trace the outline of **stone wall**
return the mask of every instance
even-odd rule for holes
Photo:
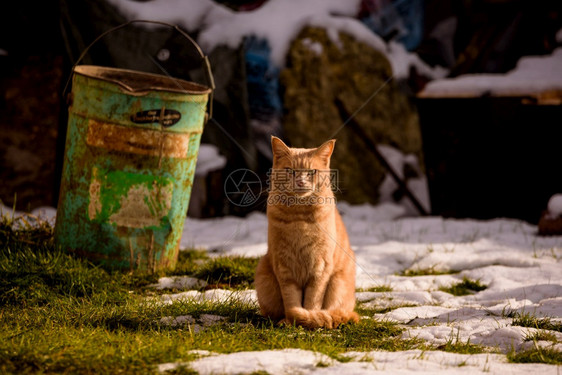
[[[294,147],[315,147],[332,137],[337,139],[336,147],[332,160],[332,168],[339,170],[339,188],[341,193],[338,197],[351,203],[377,203],[379,186],[387,173],[373,154],[346,123],[348,116],[341,113],[336,104],[338,102],[366,132],[376,144],[390,145],[406,153],[413,153],[422,161],[422,148],[418,117],[414,106],[392,78],[391,66],[384,54],[344,33],[339,34],[339,44],[334,43],[324,29],[308,27],[303,29],[290,48],[287,67],[281,74],[281,83],[285,89],[283,98],[285,107],[284,124],[285,139]]]

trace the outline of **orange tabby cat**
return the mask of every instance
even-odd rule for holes
[[[347,232],[336,206],[331,184],[330,160],[336,140],[331,140],[314,149],[289,148],[278,138],[272,136],[273,166],[271,171],[267,213],[268,219],[268,252],[260,261],[256,271],[255,283],[261,314],[286,323],[295,323],[308,328],[326,327],[333,328],[349,321],[358,322],[358,315],[353,311],[355,306],[355,257],[349,243]]]

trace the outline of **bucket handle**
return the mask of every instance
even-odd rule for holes
[[[204,67],[207,84],[211,89],[208,102],[208,109],[209,109],[206,120],[212,118],[213,112],[213,95],[215,88],[215,84],[210,65],[209,59],[203,52],[197,43],[184,31],[177,25],[159,21],[147,20],[132,20],[107,30],[94,39],[84,50],[72,67],[72,71],[65,85],[63,92],[63,98],[66,94],[74,73],[74,69],[83,59],[89,51],[96,43],[107,35],[113,32],[135,23],[144,23],[167,26],[175,30],[188,40],[198,53],[201,58],[204,62]]]

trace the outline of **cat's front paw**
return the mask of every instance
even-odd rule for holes
[[[287,319],[289,318],[285,318],[281,320],[277,323],[280,326],[294,326],[294,321]]]

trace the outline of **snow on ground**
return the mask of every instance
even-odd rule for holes
[[[324,355],[309,351],[294,349],[286,349],[257,352],[242,352],[220,355],[207,352],[198,352],[201,357],[188,365],[200,374],[245,374],[257,371],[264,371],[270,374],[306,374],[331,375],[352,374],[357,375],[377,373],[392,374],[445,374],[449,375],[466,374],[517,374],[526,375],[531,372],[542,375],[557,374],[557,367],[541,364],[521,364],[515,365],[507,363],[504,356],[496,354],[488,354],[466,355],[442,352],[437,351],[433,352],[414,350],[399,352],[390,352],[376,351],[364,353],[360,352],[352,352],[346,353],[346,357],[351,358],[351,362],[338,362]],[[160,372],[173,370],[184,364],[172,363],[167,363],[159,366]]]
[[[440,97],[444,96],[471,97],[487,94],[495,96],[505,96],[539,94],[549,91],[562,91],[562,47],[554,50],[551,55],[541,56],[527,56],[520,59],[514,69],[504,74],[468,74],[453,78],[440,79],[429,82],[420,95],[424,97]]]
[[[357,287],[365,289],[384,286],[391,288],[390,292],[357,292],[358,302],[370,308],[395,308],[383,314],[375,314],[373,318],[395,321],[408,327],[403,337],[417,337],[439,346],[453,339],[491,347],[503,351],[530,349],[534,343],[525,340],[536,329],[511,326],[513,313],[520,313],[562,320],[562,237],[538,237],[536,226],[515,219],[498,219],[487,221],[442,219],[438,217],[418,218],[400,218],[404,213],[404,207],[387,203],[374,207],[367,205],[353,206],[341,202],[340,206],[357,258]],[[223,355],[197,361],[192,366],[203,373],[222,372],[228,363],[228,373],[244,372],[251,362],[255,371],[266,367],[273,361],[288,373],[297,368],[304,373],[361,373],[390,370],[394,373],[471,373],[488,371],[492,373],[538,371],[546,373],[557,371],[555,366],[507,364],[504,356],[491,354],[471,356],[438,352],[424,353],[415,351],[404,353],[368,353],[375,358],[374,362],[337,363],[326,368],[316,368],[310,352],[292,353],[290,360],[281,352]],[[266,253],[266,215],[254,212],[245,219],[230,217],[203,220],[187,219],[182,244],[207,249],[213,254],[258,256]],[[456,297],[439,289],[459,282],[465,277],[489,286],[485,290],[471,295]],[[192,297],[205,299],[238,298],[231,292],[208,292],[190,292]],[[458,273],[410,277],[402,275],[407,270],[429,270]],[[247,301],[256,297],[248,292],[239,296]],[[245,365],[239,368],[232,364],[239,361]],[[556,333],[557,340],[562,341],[562,334]],[[552,345],[548,341],[537,345]],[[562,351],[562,344],[555,346]],[[176,295],[167,298],[180,298]]]
[[[388,292],[363,291],[357,293],[358,304],[379,309],[390,308],[388,312],[365,317],[395,321],[407,327],[402,337],[416,337],[438,346],[454,339],[487,346],[503,351],[531,349],[535,343],[526,340],[537,329],[511,326],[513,313],[522,313],[562,321],[562,236],[546,237],[537,236],[537,227],[518,220],[501,218],[487,221],[446,219],[438,217],[404,217],[404,207],[388,203],[375,206],[363,205],[355,206],[340,202],[339,207],[349,233],[351,243],[357,257],[357,288],[386,287]],[[556,373],[558,367],[539,364],[509,364],[502,354],[461,355],[452,353],[411,351],[394,353],[380,352],[347,354],[356,358],[348,363],[335,362],[317,353],[297,350],[285,350],[254,353],[237,353],[200,358],[190,365],[202,374],[221,373],[229,374],[249,372],[265,369],[271,373],[359,374],[388,371],[394,374],[435,373],[460,374],[474,373],[521,374],[531,371],[542,374]],[[263,213],[255,212],[245,218],[227,217],[208,219],[186,219],[181,247],[207,249],[211,255],[232,255],[261,256],[267,251],[267,219]],[[225,301],[234,298],[252,303],[256,302],[255,290],[237,292],[216,289],[203,292],[191,290],[161,296],[159,302],[166,304],[183,299]],[[465,277],[487,285],[486,289],[474,294],[456,297],[439,289],[459,282]],[[195,281],[187,277],[162,278],[156,287],[161,289],[190,287]],[[458,273],[418,276],[403,276],[406,270],[458,271]],[[176,325],[192,322],[191,316],[166,317],[162,323]],[[553,346],[562,351],[562,334],[554,333],[559,343]],[[55,209],[40,209],[43,213],[52,218]],[[195,329],[203,329],[209,322],[197,322]],[[0,207],[4,214],[12,215],[8,207]],[[540,341],[536,345],[551,346],[552,342]],[[163,371],[178,364],[162,364]],[[321,362],[328,367],[315,366]]]
[[[409,77],[410,66],[417,68],[418,72],[432,78],[442,78],[447,75],[447,70],[441,67],[432,68],[421,60],[416,54],[408,52],[403,46],[397,43],[387,44],[356,18],[360,8],[360,0],[270,0],[260,7],[252,11],[236,12],[210,0],[155,0],[143,2],[127,0],[107,0],[129,19],[147,19],[161,21],[180,25],[190,32],[199,31],[196,42],[208,53],[221,44],[236,49],[246,36],[253,36],[266,39],[270,44],[272,62],[278,67],[284,67],[287,54],[291,43],[305,26],[314,26],[324,28],[333,42],[340,45],[339,33],[344,32],[354,36],[358,40],[385,54],[391,63],[395,78],[402,79]]]

